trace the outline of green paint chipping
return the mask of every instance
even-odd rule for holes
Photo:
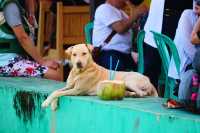
[[[60,98],[58,110],[56,112],[52,112],[50,108],[44,109],[41,108],[41,104],[45,97],[54,90],[63,87],[66,83],[42,79],[29,78],[4,78],[0,77],[0,133],[72,133],[175,133],[173,132],[182,133],[200,133],[200,116],[185,111],[180,109],[176,110],[172,109],[165,109],[161,104],[167,99],[155,98],[125,98],[120,101],[105,101],[101,100],[97,97],[87,96],[69,96]]]

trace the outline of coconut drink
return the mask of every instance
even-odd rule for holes
[[[125,83],[123,81],[119,80],[103,80],[105,81],[100,81],[97,88],[97,95],[98,95],[100,99],[105,100],[122,100],[125,95]]]

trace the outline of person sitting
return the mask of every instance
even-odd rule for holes
[[[175,79],[181,79],[183,73],[191,66],[195,53],[197,49],[195,44],[199,44],[197,43],[199,42],[195,43],[196,39],[197,33],[198,30],[196,25],[198,24],[198,20],[200,13],[200,3],[198,6],[198,2],[200,2],[200,0],[195,0],[193,10],[191,9],[186,9],[182,14],[179,20],[178,26],[176,32],[175,38],[174,39],[174,43],[175,43],[181,60],[180,67],[180,76],[177,71],[173,60],[171,60],[169,68],[168,76]]]
[[[200,14],[200,0],[195,0],[194,3],[193,10],[191,9],[184,10],[179,20],[178,25],[175,36],[174,41],[176,45],[180,59],[180,69],[179,71],[180,73],[177,72],[174,60],[171,60],[169,67],[168,76],[174,79],[176,79],[176,86],[174,90],[174,95],[179,95],[178,92],[180,90],[180,86],[179,85],[185,77],[185,73],[187,70],[192,68],[192,64],[194,56],[196,52],[198,46],[196,45],[195,45],[194,41],[196,41],[197,29],[198,19]]]
[[[186,67],[182,70],[186,70],[180,75],[181,80],[178,93],[178,99],[183,103],[186,108],[195,113],[200,113],[200,91],[199,87],[200,83],[200,41],[200,17],[199,19],[200,11],[200,0],[195,0],[194,3],[194,9],[193,14],[195,14],[195,20],[190,18],[192,17],[191,16],[187,17],[187,19],[193,21],[189,24],[191,24],[190,29],[191,36],[190,37],[190,46],[191,48],[186,52],[189,53],[190,51],[190,58],[185,58],[189,61],[185,61]]]
[[[17,43],[13,44],[10,44],[10,46],[14,45],[19,48],[17,49],[10,49],[6,45],[8,44],[2,44],[0,48],[0,74],[4,76],[25,76],[42,77],[55,80],[61,80],[61,76],[58,70],[59,65],[56,61],[50,60],[46,60],[41,57],[36,49],[36,48],[30,37],[28,35],[29,30],[26,22],[27,22],[25,18],[25,11],[17,0],[2,0],[0,3],[0,7],[3,12],[3,16],[5,17],[5,23],[1,23],[0,30],[1,30],[1,34],[0,35],[2,39],[8,39],[8,37],[13,37],[13,39],[17,39]],[[23,50],[25,54],[22,55],[19,49]],[[5,50],[5,47],[9,49]]]
[[[92,39],[94,47],[97,47],[102,46],[102,50],[100,54],[99,60],[97,63],[102,66],[106,68],[114,70],[116,65],[119,59],[119,62],[117,70],[120,71],[135,70],[136,68],[136,64],[133,59],[131,55],[131,46],[132,48],[131,39],[131,29],[134,22],[141,15],[145,12],[147,11],[147,7],[143,4],[136,6],[130,3],[130,1],[120,0],[106,0],[106,2],[105,3],[100,5],[96,10],[94,18],[94,22],[93,35]],[[126,5],[129,6],[130,10],[130,16],[129,16],[123,11],[122,10]],[[112,68],[110,68],[111,62],[112,61]],[[112,57],[112,60],[109,58]],[[108,41],[105,40],[110,40]]]

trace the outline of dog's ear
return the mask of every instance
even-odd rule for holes
[[[92,50],[93,52],[94,46],[92,44],[86,44],[86,46],[91,54]]]
[[[67,48],[67,51],[66,49],[64,54],[66,55],[64,55],[66,59],[70,59],[71,57],[73,46],[72,45],[71,47]]]

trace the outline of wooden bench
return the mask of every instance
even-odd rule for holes
[[[63,87],[66,83],[62,82],[58,82],[50,80],[34,78],[8,78],[0,77],[0,128],[0,133],[12,133],[16,132],[25,133],[49,133],[54,131],[57,133],[125,133],[175,133],[173,132],[182,133],[200,133],[200,116],[193,114],[182,109],[167,109],[162,106],[165,100],[161,98],[126,98],[121,101],[103,101],[94,96],[66,96],[59,99],[59,106],[56,112],[52,112],[50,108],[44,109],[41,108],[41,103],[49,93],[56,89]]]

